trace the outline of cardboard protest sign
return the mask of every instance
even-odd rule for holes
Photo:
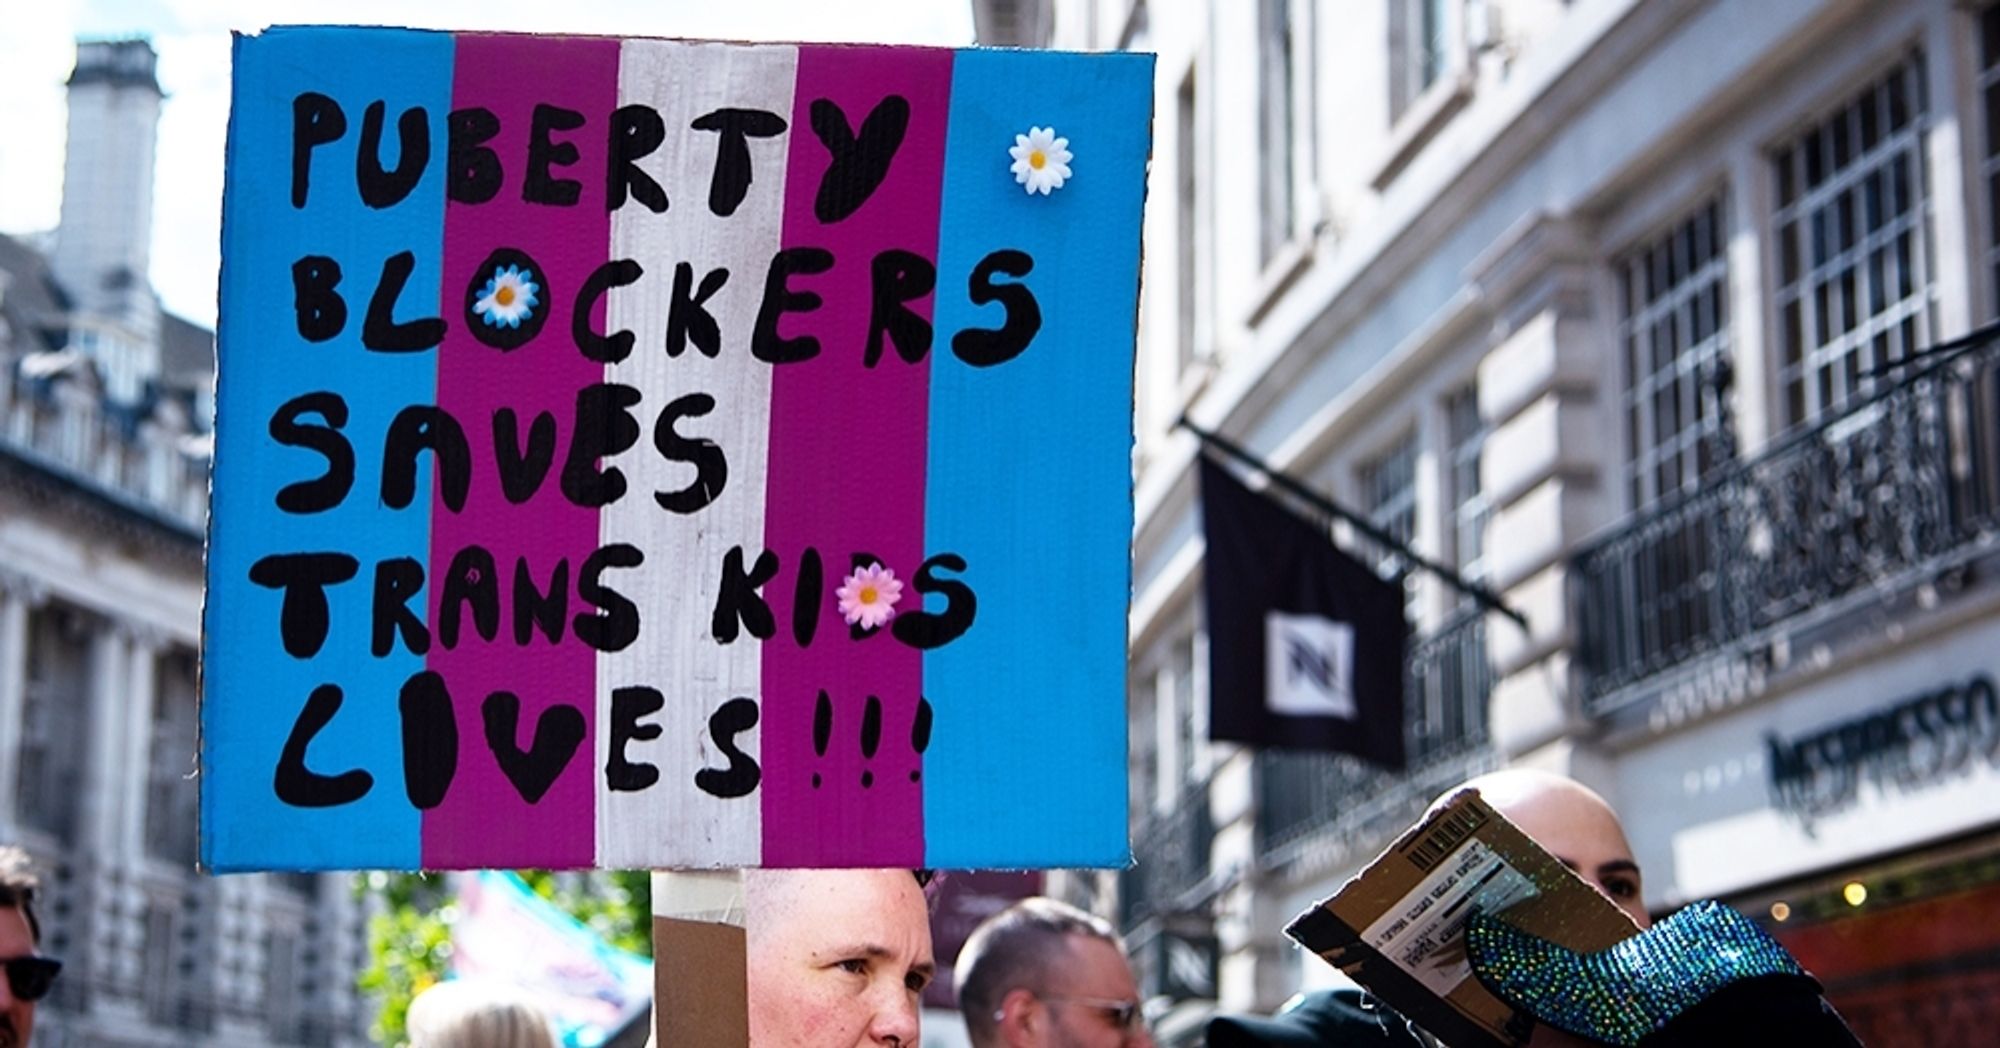
[[[1428,1032],[1458,1047],[1505,1048],[1526,1043],[1535,1030],[1535,1019],[1494,996],[1473,973],[1463,939],[1474,912],[1500,915],[1517,928],[1580,953],[1596,953],[1638,934],[1630,916],[1482,799],[1476,789],[1465,789],[1435,807],[1341,889],[1291,921],[1285,933],[1344,972]]]
[[[202,741],[202,855],[212,869],[823,866],[1047,867],[1126,862],[1123,682],[1130,523],[1131,377],[1141,208],[1150,137],[1150,56],[456,34],[359,28],[284,28],[237,39],[227,177]]]
[[[745,890],[742,871],[654,872],[651,877],[655,987],[653,1001],[654,1038],[653,1045],[735,1046],[748,1044],[748,952]]]

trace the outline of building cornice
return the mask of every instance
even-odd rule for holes
[[[201,563],[205,540],[204,530],[126,494],[111,491],[63,467],[48,462],[10,442],[0,440],[0,475],[9,489],[24,494],[30,500],[73,515],[92,526],[163,553]]]

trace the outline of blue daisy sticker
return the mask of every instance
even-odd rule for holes
[[[535,282],[532,270],[511,264],[496,269],[473,304],[473,309],[488,326],[516,329],[532,317],[539,302],[540,285]]]

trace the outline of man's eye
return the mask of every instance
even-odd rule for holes
[[[869,967],[868,962],[865,958],[849,958],[837,962],[837,967],[851,974],[866,975]]]
[[[919,972],[912,972],[905,977],[906,988],[915,993],[922,993],[929,984],[929,977]]]
[[[1603,888],[1613,897],[1619,899],[1633,899],[1639,897],[1640,891],[1638,884],[1627,880],[1615,879],[1604,883]]]

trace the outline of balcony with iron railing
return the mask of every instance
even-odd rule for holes
[[[1408,825],[1438,792],[1496,763],[1488,738],[1487,703],[1493,684],[1483,612],[1469,610],[1413,644],[1407,656],[1405,680],[1407,769],[1392,772],[1347,755],[1273,750],[1260,752],[1256,758],[1259,793],[1257,821],[1260,861],[1266,868],[1282,865],[1315,850],[1334,862],[1354,851],[1372,849]]]
[[[1147,815],[1133,831],[1134,864],[1121,873],[1120,889],[1121,927],[1130,929],[1151,918],[1176,915],[1195,909],[1200,901],[1196,898],[1209,878],[1211,845],[1214,834],[1209,805],[1208,784],[1205,780],[1190,784],[1170,808]]]
[[[1588,709],[1602,715],[1645,700],[1649,683],[1727,652],[1758,660],[1780,635],[1856,614],[1896,594],[1959,579],[1976,560],[2000,552],[2000,325],[1923,354],[1880,378],[1874,394],[1749,458],[1729,463],[1710,474],[1699,491],[1653,508],[1583,548],[1572,558],[1572,592]]]

